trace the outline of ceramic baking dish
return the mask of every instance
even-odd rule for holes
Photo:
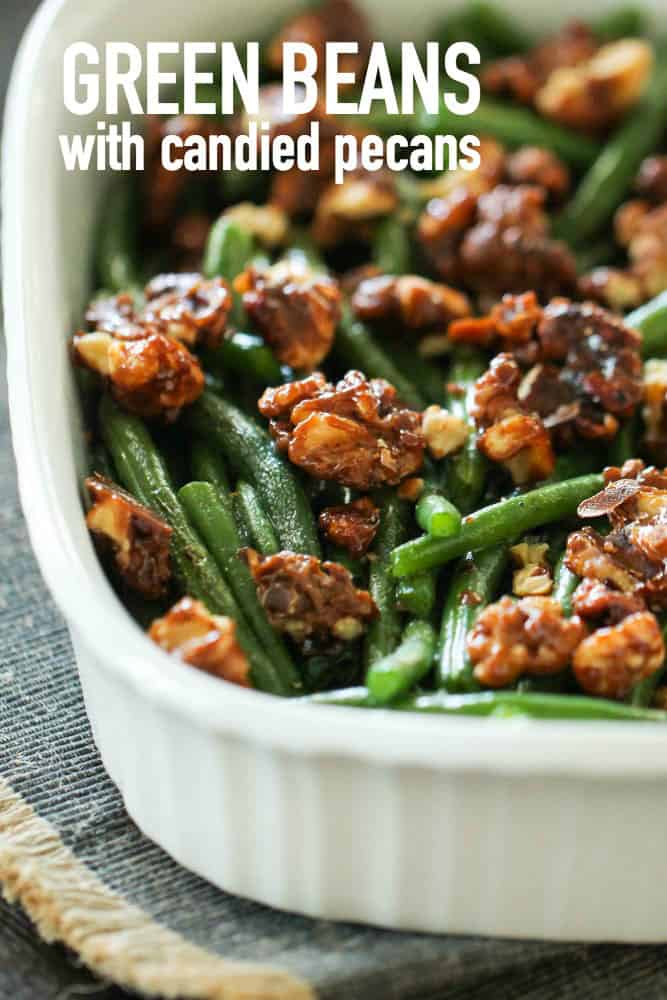
[[[667,897],[662,880],[667,826],[667,726],[438,718],[298,705],[222,683],[170,659],[147,640],[118,603],[98,563],[81,517],[82,432],[65,344],[85,304],[94,218],[108,178],[94,173],[65,173],[56,134],[91,124],[70,119],[62,104],[61,55],[69,41],[253,38],[276,18],[276,1],[156,0],[51,0],[39,11],[21,47],[12,81],[5,124],[2,187],[2,250],[11,416],[23,507],[41,570],[71,629],[88,711],[100,753],[135,822],[178,861],[227,890],[289,910],[398,928],[571,939],[664,940],[667,936]],[[442,5],[434,0],[411,6],[408,23],[402,4],[376,0],[367,5],[388,40],[422,37]],[[585,3],[563,0],[557,6],[512,0],[513,13],[540,28],[551,18],[585,14]],[[653,0],[653,11],[667,15],[662,0]],[[609,4],[589,0],[596,13]]]

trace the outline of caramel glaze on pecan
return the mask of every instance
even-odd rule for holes
[[[243,303],[249,315],[280,361],[298,370],[311,370],[326,357],[333,343],[336,326],[340,317],[340,289],[336,281],[324,274],[314,273],[300,257],[279,262],[268,269],[249,268],[236,279],[235,288],[243,294]]]
[[[243,549],[242,553],[249,567],[256,585],[258,597],[273,627],[287,634],[300,645],[313,640],[321,646],[339,641],[352,641],[360,636],[369,622],[378,616],[378,609],[368,591],[356,589],[349,571],[338,563],[320,560],[312,556],[285,551],[264,558],[252,549]]]
[[[300,381],[265,390],[258,404],[260,412],[270,420],[270,430],[279,448],[287,452],[290,460],[316,478],[335,481],[355,489],[364,490],[383,485],[395,485],[422,467],[425,440],[421,429],[421,414],[402,406],[394,388],[382,379],[367,379],[361,372],[351,371],[334,386],[318,371]]]
[[[468,637],[467,647],[476,678],[482,684],[495,688],[507,686],[524,674],[546,675],[559,672],[570,663],[574,651],[585,635],[585,627],[579,617],[564,618],[560,604],[550,597],[524,597],[516,602],[506,596],[483,610]]]
[[[231,292],[225,282],[219,278],[205,280],[199,273],[180,273],[176,274],[161,274],[152,279],[145,288],[146,304],[139,314],[141,322],[153,325],[161,332],[190,346],[200,344],[206,347],[215,347],[220,343],[232,304]]]
[[[655,616],[647,611],[640,611],[624,618],[617,624],[598,629],[582,641],[574,653],[572,664],[575,677],[584,691],[595,696],[619,699],[625,698],[634,685],[655,673],[664,664],[665,650],[662,634]]]
[[[126,585],[149,599],[161,597],[166,593],[171,574],[169,548],[172,531],[171,527],[118,486],[106,478],[96,474],[86,479],[85,485],[91,501],[91,506],[86,516],[86,523],[101,550],[111,552],[120,577]]]
[[[354,557],[358,558],[364,555],[375,537],[380,521],[380,510],[369,497],[361,497],[349,503],[324,508],[319,515],[319,527],[329,541],[348,550]]]
[[[531,104],[551,74],[559,68],[576,66],[588,60],[599,47],[591,28],[579,21],[571,21],[559,32],[546,39],[524,55],[513,56],[492,62],[481,73],[482,86],[489,92],[508,95],[523,103]]]
[[[441,283],[437,283],[416,275],[378,275],[361,280],[351,297],[351,304],[354,312],[359,318],[391,328],[415,330],[423,330],[431,328],[446,328],[451,321],[470,314],[471,306],[467,296],[453,288]]]
[[[511,430],[515,448],[522,433],[527,443],[538,435],[537,425],[541,426],[555,447],[572,447],[577,438],[609,440],[619,431],[619,421],[633,415],[643,393],[639,334],[624,324],[620,318],[591,303],[577,303],[558,297],[542,308],[533,292],[518,296],[507,295],[484,317],[459,320],[449,326],[450,340],[503,349],[476,385],[473,415],[478,426],[486,429],[479,446],[495,461],[505,461],[508,434]],[[551,470],[547,461],[543,464],[548,476]],[[520,422],[515,418],[518,413],[527,418]],[[510,425],[500,423],[512,417]]]
[[[211,614],[203,603],[186,596],[176,604],[162,617],[153,621],[148,633],[151,639],[167,652],[177,656],[185,662],[204,671],[232,683],[247,687],[251,686],[249,675],[249,663],[236,638],[236,624],[231,618]]]
[[[463,185],[444,198],[437,198],[428,203],[418,222],[418,239],[427,259],[440,278],[479,294],[485,302],[511,292],[520,293],[533,288],[542,299],[572,291],[576,285],[576,262],[566,245],[550,238],[548,221],[544,208],[546,188],[525,184],[514,186],[500,184],[485,193],[476,196]]]
[[[555,459],[549,435],[541,419],[521,404],[518,396],[522,373],[517,363],[510,354],[500,354],[495,357],[486,373],[476,382],[471,409],[471,415],[479,428],[485,428],[478,439],[478,447],[490,460],[504,464],[510,472],[515,483],[522,484],[546,478],[552,473],[555,463]]]

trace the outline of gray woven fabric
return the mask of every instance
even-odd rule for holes
[[[103,771],[90,734],[66,628],[44,588],[31,552],[19,509],[9,439],[4,381],[0,393],[0,773],[57,827],[66,843],[104,880],[160,920],[194,940],[229,957],[273,962],[308,977],[324,998],[406,998],[448,997],[456,1000],[507,997],[596,999],[612,995],[645,1000],[667,996],[666,948],[560,945],[399,934],[290,916],[224,894],[179,867],[143,837],[124,812],[120,796]],[[62,949],[41,942],[20,910],[0,903],[0,1000],[60,1000],[91,995],[114,1000],[127,996],[120,988],[100,985]],[[30,0],[2,0],[0,15],[0,99],[16,40],[33,4]]]

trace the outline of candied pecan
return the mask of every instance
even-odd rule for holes
[[[519,401],[518,394],[521,373],[516,361],[508,354],[500,354],[493,359],[489,368],[476,383],[470,412],[478,427],[485,429],[478,439],[478,447],[490,460],[504,464],[510,472],[515,483],[520,484],[547,478],[552,472],[556,462],[548,432],[539,416],[528,412]]]
[[[583,640],[575,651],[572,664],[577,681],[586,692],[596,696],[619,699],[624,698],[636,683],[650,676],[662,667],[665,655],[664,643],[658,623],[654,615],[646,611],[630,614],[616,625],[600,628]]]
[[[232,298],[228,286],[221,278],[205,279],[199,273],[178,273],[174,274],[161,274],[154,277],[145,288],[146,304],[137,317],[139,321],[155,327],[157,331],[191,346],[200,344],[207,347],[216,347],[221,340],[232,304]]]
[[[149,599],[164,596],[171,575],[169,549],[172,530],[165,522],[123,490],[106,478],[96,474],[86,479],[85,484],[92,504],[86,516],[86,524],[100,546],[111,550],[116,566],[123,581],[130,587]]]
[[[578,576],[594,579],[624,593],[632,593],[639,585],[640,577],[630,568],[620,561],[619,554],[608,541],[591,528],[586,527],[570,534],[567,541],[565,561],[567,568]]]
[[[453,170],[446,170],[434,178],[416,182],[416,188],[423,200],[446,198],[459,188],[463,188],[472,195],[477,196],[489,190],[503,180],[506,160],[506,155],[503,146],[490,137],[481,137],[478,149],[479,166],[472,170],[461,167]]]
[[[432,267],[441,278],[453,282],[458,282],[462,276],[459,260],[459,250],[461,241],[466,231],[474,224],[477,210],[477,196],[464,186],[458,186],[447,197],[431,199],[418,219],[417,234],[421,246]]]
[[[161,417],[170,423],[177,418],[182,407],[194,402],[204,389],[204,377],[198,360],[179,342],[160,333],[151,332],[151,327],[146,327],[145,334],[141,339],[122,340],[103,332],[80,333],[73,338],[73,350],[76,361],[108,379],[113,397],[124,408],[143,417]]]
[[[287,213],[277,205],[273,204],[258,205],[252,202],[240,202],[225,210],[224,217],[255,237],[263,247],[273,248],[284,243],[287,237],[289,228],[289,219]]]
[[[365,554],[374,538],[380,523],[380,510],[369,497],[363,497],[346,504],[324,508],[319,516],[319,527],[327,538],[333,543],[346,549],[357,558]]]
[[[547,38],[525,55],[508,57],[491,63],[482,72],[481,79],[485,89],[494,93],[508,94],[522,103],[532,103],[540,89],[554,70],[563,67],[572,67],[586,61],[594,54],[598,47],[594,34],[588,25],[578,21],[571,21],[557,33]]]
[[[586,633],[584,626],[579,617],[564,618],[560,604],[548,597],[525,597],[516,602],[506,596],[482,611],[467,640],[467,650],[474,667],[475,677],[480,683],[494,688],[508,686],[524,673],[540,675],[557,673],[568,665],[576,648]]]
[[[635,182],[635,189],[640,197],[648,200],[657,204],[667,202],[667,155],[657,155],[648,157],[642,161]]]
[[[459,450],[467,439],[470,433],[470,428],[464,419],[437,405],[431,405],[424,411],[422,419],[422,430],[426,445],[433,458],[440,459]]]
[[[323,642],[335,640],[350,641],[359,637],[369,622],[378,616],[378,610],[369,592],[355,588],[350,572],[338,563],[320,560],[312,556],[285,551],[264,558],[252,549],[243,549],[242,553],[249,567],[257,588],[258,597],[273,627],[288,634],[300,644],[308,640]]]
[[[530,543],[525,541],[510,548],[511,556],[517,568],[513,574],[513,593],[518,597],[535,596],[543,596],[551,593],[553,581],[549,565],[547,560],[548,544],[544,543]]]
[[[644,301],[646,296],[641,280],[628,269],[624,270],[618,267],[598,266],[588,273],[581,276],[578,281],[579,294],[583,297],[603,304],[618,312],[623,312],[636,307]]]
[[[88,329],[105,332],[130,339],[134,337],[141,338],[144,334],[143,329],[136,323],[134,299],[129,293],[122,293],[114,296],[98,298],[91,301],[85,313],[85,320]]]
[[[582,580],[575,591],[572,600],[573,609],[581,618],[588,622],[594,622],[596,626],[608,626],[617,624],[622,620],[632,614],[646,610],[645,602],[639,594],[621,592],[594,578],[588,577]]]
[[[634,201],[626,203],[618,210],[615,221],[617,241],[627,248],[630,265],[627,274],[639,283],[642,300],[656,296],[667,287],[667,200],[656,208],[645,201]]]
[[[424,446],[420,414],[403,406],[398,400],[396,390],[383,379],[367,380],[361,372],[350,371],[336,386],[323,382],[319,373],[290,387],[266,390],[258,403],[260,412],[271,419],[270,429],[282,449],[286,446],[290,460],[316,478],[336,481],[356,489],[364,490],[385,484],[393,486],[422,467]],[[301,398],[294,406],[290,400]]]
[[[311,370],[328,354],[333,342],[336,326],[340,317],[340,290],[336,281],[324,274],[314,273],[302,257],[295,257],[280,262],[266,269],[249,268],[236,279],[235,288],[242,293],[245,308],[279,360],[297,369]]]
[[[350,0],[326,0],[321,4],[297,14],[283,26],[277,35],[270,42],[267,59],[269,66],[276,71],[282,70],[283,44],[290,42],[307,43],[313,47],[317,55],[318,76],[323,76],[325,68],[325,50],[327,42],[357,42],[359,47],[357,53],[343,53],[339,60],[339,68],[341,72],[357,74],[363,70],[370,50],[370,29],[364,13]]]
[[[251,686],[249,676],[250,668],[247,659],[236,638],[236,624],[231,618],[211,614],[202,602],[185,596],[162,617],[154,620],[148,632],[150,638],[164,650],[179,657],[184,662],[232,683],[247,687]]]
[[[535,96],[535,105],[546,116],[574,128],[594,131],[608,128],[637,102],[643,91],[653,66],[653,49],[646,41],[635,39],[623,39],[603,46],[588,60],[577,65],[555,69]]]
[[[452,287],[414,275],[382,275],[362,280],[351,297],[352,308],[357,316],[364,320],[390,322],[409,329],[422,330],[430,327],[445,326],[452,320],[470,314],[470,302],[466,296]]]
[[[452,322],[448,329],[449,339],[455,342],[470,343],[485,347],[498,346],[503,351],[511,351],[530,342],[533,338],[538,322],[542,315],[542,309],[533,290],[519,295],[505,294],[500,301],[493,306],[488,315],[481,317],[469,317]]]
[[[543,210],[545,193],[543,189],[528,185],[511,186],[499,185],[478,199],[476,222],[464,235],[459,248],[459,267],[467,286],[483,295],[496,297],[508,292],[523,292],[532,288],[543,298],[574,289],[576,282],[576,264],[572,254],[565,244],[548,238],[548,220]]]
[[[551,151],[541,147],[527,146],[519,149],[507,158],[505,168],[508,181],[516,185],[535,185],[546,190],[551,198],[556,202],[561,201],[568,192],[571,182],[570,171],[564,162]]]
[[[392,173],[384,170],[373,173],[361,171],[348,175],[341,184],[331,183],[318,198],[312,229],[313,238],[323,246],[330,247],[349,239],[369,239],[372,232],[372,223],[394,212],[400,202]]]

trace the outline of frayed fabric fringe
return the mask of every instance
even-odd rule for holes
[[[63,843],[55,829],[4,781],[0,778],[0,884],[7,901],[20,903],[46,942],[59,941],[73,951],[88,968],[105,979],[148,996],[194,1000],[312,1000],[314,993],[306,983],[280,970],[251,964],[228,961],[191,943],[177,933],[166,928],[107,887]]]

